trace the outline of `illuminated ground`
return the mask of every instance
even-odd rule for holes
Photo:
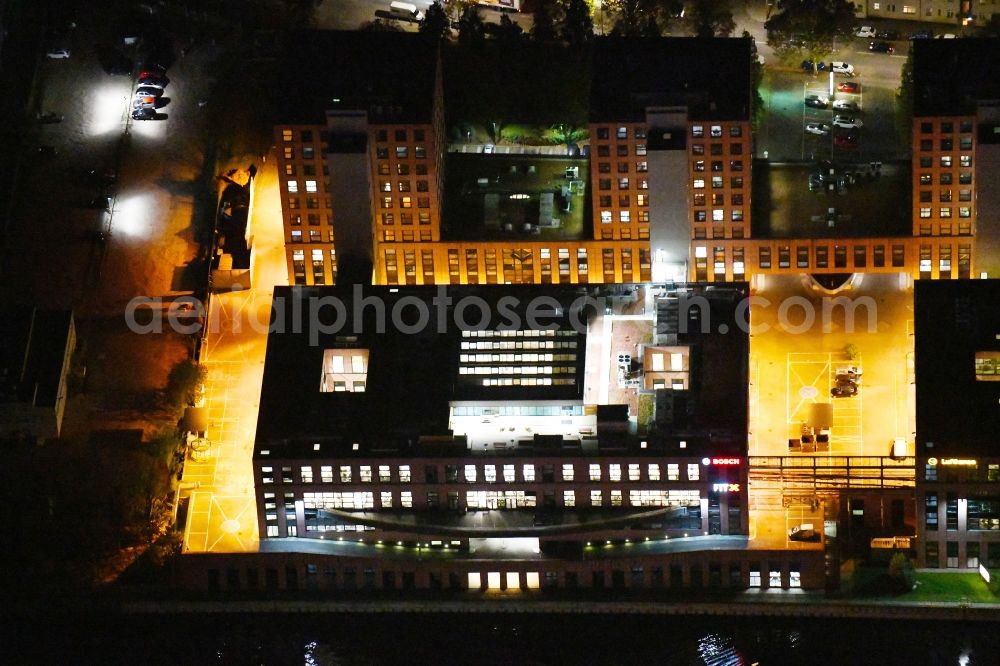
[[[286,285],[287,279],[275,163],[270,159],[259,172],[257,191],[251,224],[255,241],[254,288],[248,291],[215,295],[211,301],[210,328],[203,360],[208,369],[205,396],[209,414],[208,447],[202,461],[187,461],[182,482],[190,495],[184,542],[184,552],[227,552],[256,551],[259,546],[251,459],[263,370],[266,336],[274,285]]]
[[[840,293],[852,299],[866,298],[874,308],[870,331],[864,308],[858,308],[853,332],[847,331],[843,308],[836,308],[829,318],[829,332],[823,332],[821,295],[807,287],[804,278],[797,276],[769,276],[755,295],[767,299],[770,303],[751,307],[750,412],[750,454],[757,456],[788,455],[788,439],[799,437],[803,420],[811,402],[833,403],[833,418],[828,455],[887,455],[891,439],[904,436],[912,447],[913,436],[912,335],[912,288],[895,275],[864,275],[855,289]],[[857,397],[830,398],[835,368],[849,364],[843,349],[850,343],[856,346],[858,355],[853,364],[862,366],[863,374]],[[794,297],[815,308],[816,321],[802,333],[789,331],[802,322],[802,307],[789,308],[789,325],[782,329],[778,317],[781,304]],[[771,327],[766,332],[759,329],[764,325]]]

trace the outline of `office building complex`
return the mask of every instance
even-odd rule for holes
[[[991,567],[1000,566],[1000,459],[993,434],[1000,423],[1000,315],[996,309],[1000,299],[1000,282],[994,279],[959,282],[917,282],[915,295],[917,454],[916,466],[918,556],[918,565],[932,568],[975,569],[981,564]]]
[[[656,293],[631,288],[609,300],[576,287],[510,287],[502,296],[490,288],[356,287],[278,289],[274,303],[284,330],[270,334],[254,457],[261,552],[308,552],[331,571],[330,587],[362,586],[360,571],[371,571],[365,583],[378,588],[693,587],[821,587],[822,551],[817,543],[790,550],[756,547],[748,540],[747,455],[747,337],[734,319],[745,284],[709,291],[694,286]],[[303,317],[327,303],[322,334],[309,333]],[[721,322],[731,333],[716,333]]]
[[[912,188],[912,218],[906,214],[906,197],[885,210],[825,208],[823,221],[752,199],[782,178],[806,188],[807,172],[753,159],[750,42],[739,39],[598,40],[591,48],[589,90],[578,91],[589,103],[588,133],[559,145],[496,145],[470,125],[445,119],[449,95],[462,95],[461,81],[447,80],[449,58],[462,58],[459,48],[436,48],[414,35],[312,34],[293,50],[294,58],[330,62],[329,76],[306,82],[314,101],[296,100],[308,123],[275,126],[290,284],[332,284],[345,261],[376,284],[619,283],[691,279],[716,282],[749,279],[762,274],[892,272],[927,278],[959,278],[993,270],[989,252],[976,252],[976,237],[994,225],[976,223],[993,188],[975,175],[993,164],[996,89],[985,54],[999,51],[995,40],[916,40],[912,184],[905,165],[886,169],[884,186],[900,193]],[[396,59],[370,54],[407,52],[406,68]]]

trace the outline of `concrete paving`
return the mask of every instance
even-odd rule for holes
[[[203,460],[186,462],[183,479],[189,501],[184,543],[184,552],[255,552],[259,544],[252,463],[252,456],[267,339],[267,332],[274,286],[288,284],[275,159],[268,159],[258,172],[254,207],[250,223],[254,239],[253,288],[246,291],[215,294],[210,303],[209,329],[205,341],[202,361],[209,371],[205,387],[205,404],[209,414],[208,445]]]

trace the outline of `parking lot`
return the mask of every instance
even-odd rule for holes
[[[896,128],[895,109],[895,92],[899,85],[901,68],[910,46],[907,40],[893,40],[894,54],[873,53],[868,50],[869,39],[855,38],[828,56],[824,62],[847,62],[853,66],[855,75],[832,74],[827,71],[817,73],[802,71],[796,64],[795,68],[768,63],[768,73],[761,91],[767,109],[755,148],[756,154],[777,162],[826,159],[863,161],[876,160],[888,161],[908,156],[910,148],[903,144]],[[847,136],[849,132],[833,128],[825,134],[811,134],[804,129],[810,123],[832,124],[833,117],[839,114],[850,115],[864,123],[856,132],[856,141],[834,140],[838,136]],[[854,112],[806,107],[803,101],[808,94],[829,98],[830,105],[839,100],[856,103],[860,111]],[[857,92],[839,91],[836,87],[845,82],[857,84]]]
[[[830,430],[830,446],[819,451],[795,451],[804,455],[887,455],[892,438],[905,437],[912,447],[914,423],[912,360],[912,288],[905,275],[864,275],[854,288],[841,291],[856,307],[853,325],[842,307],[829,307],[830,315],[822,315],[824,295],[810,287],[806,276],[768,276],[754,295],[766,299],[751,307],[751,342],[750,454],[764,456],[789,455],[789,439],[799,438],[813,403],[831,403],[833,420]],[[857,365],[862,371],[856,396],[831,397],[837,369],[847,365]],[[815,321],[806,327],[803,314],[808,307],[815,315]],[[856,356],[850,359],[845,350],[849,344],[855,346]],[[784,306],[785,316],[779,314]]]

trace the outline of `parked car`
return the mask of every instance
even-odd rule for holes
[[[825,109],[829,107],[829,102],[828,98],[813,94],[809,94],[804,99],[805,106],[813,108]]]
[[[135,97],[160,97],[164,92],[162,88],[158,88],[146,86],[141,86],[136,89]]]
[[[47,124],[60,123],[65,118],[61,115],[57,114],[53,112],[43,113],[45,114],[39,113],[36,117],[40,123]]]
[[[928,39],[933,37],[933,31],[929,29],[924,29],[913,33],[910,35],[910,39]]]
[[[810,134],[819,135],[827,135],[830,131],[830,126],[826,124],[813,122],[814,123],[807,123],[805,127],[805,132]]]
[[[845,62],[835,61],[831,63],[831,70],[836,73],[844,74],[849,76],[853,76],[855,72],[854,68],[852,64]]]
[[[836,115],[832,122],[833,126],[844,129],[852,129],[859,128],[864,125],[861,120],[845,115]]]
[[[139,79],[159,77],[160,78],[165,78],[166,73],[166,69],[158,65],[151,65],[147,63],[139,72]]]
[[[48,145],[41,145],[36,148],[36,154],[42,157],[52,157],[58,155],[58,150],[54,146]]]
[[[70,57],[70,53],[69,49],[63,48],[55,48],[49,50],[46,54],[48,58],[55,59],[67,59]]]
[[[857,94],[860,90],[860,84],[853,82],[842,82],[837,85],[837,91],[846,93]]]
[[[163,79],[159,78],[146,77],[138,79],[138,85],[143,86],[157,88],[163,90],[168,83]]]
[[[816,531],[813,524],[807,523],[792,527],[788,534],[789,541],[810,541],[812,542],[820,540],[820,533]]]
[[[833,137],[833,146],[840,148],[856,148],[858,144],[858,136],[853,133],[848,134],[838,134]]]
[[[875,53],[893,54],[895,49],[892,45],[885,41],[872,41],[869,46],[869,51]]]
[[[858,388],[856,383],[849,381],[845,381],[839,382],[831,389],[831,397],[852,397],[856,395],[858,391]]]
[[[878,30],[876,36],[880,39],[889,40],[891,41],[900,39],[900,36],[898,32],[893,30]]]
[[[133,110],[141,108],[148,108],[152,109],[155,108],[157,98],[150,96],[143,97],[134,97],[132,105]]]
[[[855,101],[839,99],[834,101],[832,105],[833,109],[838,110],[852,111],[856,112],[860,111],[860,107]]]
[[[821,61],[817,63],[811,60],[803,60],[801,64],[801,68],[806,72],[821,71],[826,71],[827,66],[826,62]]]
[[[876,29],[872,26],[862,26],[856,31],[855,36],[859,38],[871,38],[876,37]]]
[[[132,119],[140,121],[155,120],[165,120],[168,115],[159,113],[153,108],[142,108],[138,109],[134,109],[131,115]]]

